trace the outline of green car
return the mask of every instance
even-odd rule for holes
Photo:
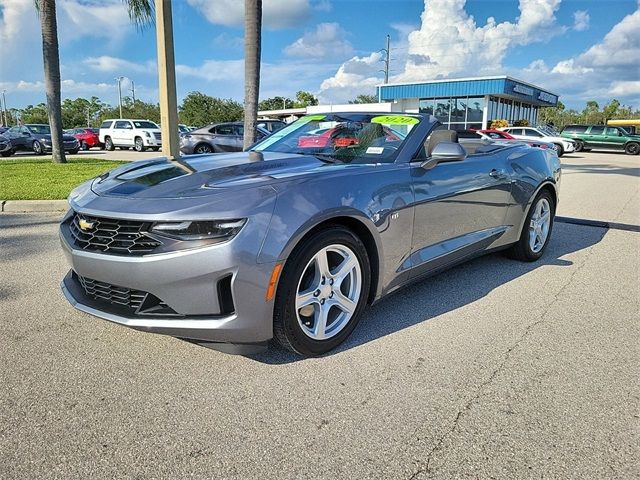
[[[635,135],[631,134],[621,127],[598,125],[566,125],[561,132],[561,136],[575,141],[575,152],[586,151],[596,148],[624,150],[627,154],[636,155],[640,153],[640,135]]]

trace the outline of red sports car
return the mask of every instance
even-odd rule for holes
[[[358,135],[361,130],[342,126],[338,126],[333,128],[320,129],[308,132],[310,134],[299,137],[298,142],[298,147],[305,148],[322,148],[330,146],[337,148],[342,148],[359,144],[359,139]],[[383,130],[387,141],[398,141],[402,139],[390,129],[384,127]]]
[[[99,130],[94,128],[77,128],[69,131],[68,133],[74,136],[79,142],[82,150],[88,150],[94,147],[98,147],[102,148],[102,145],[99,140],[98,134]]]

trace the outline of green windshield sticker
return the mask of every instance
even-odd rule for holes
[[[413,125],[419,123],[419,120],[413,117],[401,115],[386,115],[374,117],[369,121],[372,123],[378,123],[390,125]]]
[[[319,121],[325,119],[326,115],[310,115],[301,118],[295,123],[307,123],[311,121]]]

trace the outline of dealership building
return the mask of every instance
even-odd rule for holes
[[[418,112],[432,114],[451,129],[459,130],[471,128],[488,128],[493,120],[505,119],[511,124],[518,120],[528,120],[531,125],[536,125],[538,108],[557,106],[558,96],[538,86],[506,76],[483,77],[454,79],[407,83],[385,84],[377,86],[379,102],[393,104],[391,111]]]

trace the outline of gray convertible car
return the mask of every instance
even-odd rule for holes
[[[179,161],[160,159],[137,161],[117,168],[77,187],[69,197],[71,208],[60,225],[61,244],[71,267],[61,286],[68,300],[79,310],[135,329],[183,338],[228,352],[251,353],[264,348],[271,339],[302,356],[320,355],[334,348],[352,333],[367,306],[397,289],[476,256],[503,249],[518,260],[535,261],[541,257],[550,238],[558,196],[561,172],[556,152],[516,143],[468,142],[461,146],[454,131],[446,130],[433,116],[418,114],[330,113],[307,116],[264,139],[247,152],[192,156]]]

